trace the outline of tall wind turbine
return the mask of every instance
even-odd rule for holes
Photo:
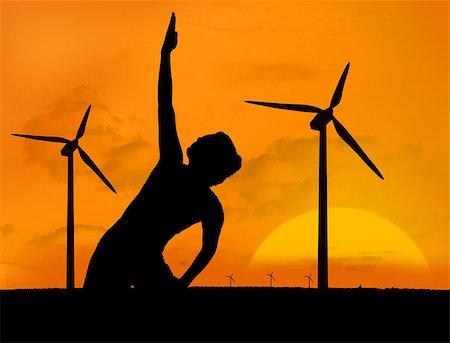
[[[268,277],[269,275],[270,283],[270,287],[272,287],[272,280],[275,281],[275,278],[273,276],[273,270],[270,274],[266,274]]]
[[[233,278],[233,273],[230,274],[232,275],[225,275],[225,277],[229,278],[230,282],[229,287],[232,287],[232,282],[235,283],[235,280]]]
[[[115,194],[116,192],[114,188],[87,154],[78,144],[78,140],[83,137],[91,106],[89,105],[80,125],[77,133],[75,139],[71,140],[62,137],[29,135],[21,134],[11,134],[14,136],[43,141],[61,143],[65,143],[60,155],[68,157],[68,196],[67,219],[67,260],[66,283],[68,289],[74,289],[74,199],[73,166],[73,154],[75,150],[78,150],[81,158],[100,178]]]
[[[285,104],[255,101],[246,101],[247,103],[287,110],[304,112],[317,113],[310,123],[311,129],[316,130],[320,132],[319,176],[319,227],[318,250],[318,287],[324,289],[328,289],[328,262],[327,223],[327,174],[326,151],[326,126],[331,120],[338,134],[357,154],[382,180],[384,178],[381,173],[350,134],[338,120],[333,116],[333,108],[340,103],[344,87],[350,64],[348,63],[343,72],[338,83],[328,108],[324,110],[314,106],[298,104]]]
[[[307,275],[303,276],[308,279],[308,288],[310,288],[310,283],[314,281],[312,280],[311,276],[311,272],[310,274],[306,276]]]

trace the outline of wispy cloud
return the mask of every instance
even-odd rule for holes
[[[219,248],[216,253],[217,255],[225,258],[231,260],[243,262],[247,263],[251,258],[253,254],[251,253],[239,253],[235,251],[228,249],[223,248]]]
[[[277,141],[264,153],[254,158],[244,161],[242,169],[229,182],[226,188],[220,189],[225,199],[230,198],[230,205],[225,207],[226,212],[241,219],[245,216],[249,216],[255,219],[261,219],[275,214],[289,217],[298,213],[299,207],[309,207],[306,200],[313,194],[317,177],[314,164],[309,162],[315,158],[317,147],[317,139],[301,138],[297,139],[282,139]],[[294,204],[293,199],[297,199]]]
[[[30,243],[39,247],[45,246],[64,237],[65,237],[67,229],[66,227],[61,227],[56,230],[46,235],[42,235],[35,238],[30,241]]]
[[[29,243],[39,247],[43,247],[53,243],[55,243],[65,238],[66,236],[67,229],[65,226],[57,229],[45,235],[38,236],[30,241]],[[80,224],[75,226],[75,233],[83,232],[104,233],[105,229],[103,227],[88,225]]]
[[[149,144],[143,137],[143,132],[147,134],[145,127],[147,122],[136,114],[114,115],[106,104],[97,97],[95,90],[83,84],[60,96],[58,100],[51,104],[39,114],[31,118],[24,126],[23,131],[18,133],[59,136],[69,139],[74,138],[87,107],[91,104],[92,106],[85,134],[79,143],[115,187],[119,189],[131,186],[137,186],[135,180],[140,180],[150,171],[146,167],[158,158],[156,149]],[[53,143],[24,140],[27,153],[27,161],[40,165],[49,171],[50,176],[60,181],[66,181],[66,163],[61,157],[59,152],[63,145]],[[75,174],[92,174],[91,170],[82,163],[75,163]],[[78,159],[77,152],[74,157]]]
[[[150,144],[140,136],[136,136],[135,138],[112,148],[106,153],[106,161],[104,165],[104,169],[109,171],[109,175],[114,182],[115,187],[120,190],[131,187],[138,187],[142,186],[151,171],[155,166],[159,158],[159,153],[156,147]]]
[[[0,261],[0,267],[12,268],[16,268],[30,270],[34,269],[36,268],[26,265],[22,264],[22,263],[6,261]]]
[[[90,117],[86,129],[89,133],[93,128],[97,135],[100,133],[98,128],[104,126],[101,131],[108,134],[113,142],[116,135],[115,130],[102,124],[106,122],[105,116],[110,116],[108,107],[96,96],[94,91],[88,86],[84,85],[75,88],[65,94],[60,95],[60,98],[53,103],[48,105],[42,112],[32,117],[23,127],[23,132],[15,132],[35,135],[52,136],[57,136],[66,138],[70,140],[75,138],[76,133],[86,110],[90,104],[92,105]],[[65,179],[66,173],[65,164],[59,153],[64,145],[59,143],[40,142],[29,140],[23,140],[28,154],[27,161],[41,165],[48,170],[51,176],[61,181]]]
[[[281,215],[287,218],[293,215],[315,208],[316,204],[318,181],[318,150],[319,146],[318,137],[312,138],[299,138],[295,139],[283,138],[273,143],[266,152],[254,158],[244,161],[242,169],[228,183],[227,187],[219,190],[227,197],[232,198],[233,203],[228,210],[237,216],[250,215],[256,219]],[[351,178],[353,183],[358,178],[363,178],[372,172],[360,161],[360,168],[354,167],[350,173],[349,169],[359,158],[347,145],[338,138],[328,138],[329,157],[328,163],[334,177],[338,177],[346,180]],[[364,146],[373,146],[376,140],[358,137],[358,141]],[[350,183],[344,187],[352,190],[352,184]],[[352,201],[359,201],[355,197]],[[236,193],[233,197],[229,194]]]
[[[14,228],[12,224],[6,224],[1,226],[0,227],[0,237],[3,238],[9,237],[15,233],[15,232]]]
[[[216,32],[220,32],[241,33],[239,34],[245,33],[249,33],[261,30],[263,28],[259,27],[249,27],[251,26],[237,28],[237,27],[229,25],[229,26],[222,25],[222,26],[218,25],[201,23],[202,22],[186,22],[185,24],[190,26],[197,27],[208,30]]]
[[[299,66],[300,65],[291,64],[287,63],[272,64],[255,64],[251,65],[245,64],[226,67],[223,74],[226,81],[234,84],[263,87],[265,85],[272,87],[275,84],[279,84],[279,88],[284,87],[284,83],[291,81],[298,83],[303,79],[307,79],[312,77],[317,74],[317,71],[312,69]]]
[[[360,262],[364,262],[368,265],[375,264],[380,264],[387,260],[383,257],[383,253],[379,252],[381,253],[371,255],[355,256],[347,256],[335,257],[329,256],[328,260],[330,264],[337,265],[357,265],[362,263]],[[311,264],[317,264],[317,258],[312,258],[306,257],[304,258],[298,258],[294,260],[290,261],[285,261],[285,263],[290,263]]]
[[[366,272],[370,270],[374,270],[379,269],[379,266],[375,264],[356,264],[354,265],[350,265],[345,267],[346,270],[352,272]]]

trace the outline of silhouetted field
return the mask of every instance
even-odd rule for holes
[[[216,341],[288,342],[449,342],[449,291],[386,289],[330,289],[326,291],[298,288],[236,287],[231,288],[213,287],[193,287],[186,290],[156,294],[146,294],[131,290],[125,294],[93,294],[81,289],[70,291],[57,289],[1,291],[1,342],[16,341],[74,342],[83,341],[126,341],[169,341],[210,342]]]

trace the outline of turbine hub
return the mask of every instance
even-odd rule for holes
[[[78,147],[78,139],[74,139],[74,140],[67,143],[65,145],[61,150],[61,155],[64,156],[68,156],[74,152]]]
[[[310,125],[311,129],[319,131],[322,130],[332,119],[333,111],[332,107],[327,109],[319,112],[313,119],[310,123]]]

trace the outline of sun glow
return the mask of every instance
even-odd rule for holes
[[[330,268],[334,262],[343,263],[348,267],[366,265],[379,266],[400,266],[416,268],[428,268],[427,262],[423,254],[410,237],[394,224],[382,217],[363,210],[348,208],[330,208],[328,212],[328,253]],[[318,235],[318,216],[317,211],[312,211],[297,216],[279,227],[265,239],[255,252],[251,260],[250,264],[261,264],[269,262],[275,262],[293,264],[317,259]]]

